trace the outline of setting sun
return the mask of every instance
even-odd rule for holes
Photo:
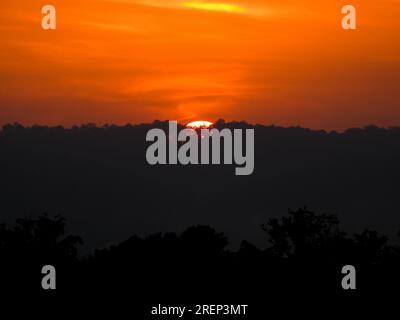
[[[195,122],[188,123],[186,126],[186,127],[194,129],[198,129],[207,128],[211,127],[213,124],[212,122],[206,121],[193,121]]]

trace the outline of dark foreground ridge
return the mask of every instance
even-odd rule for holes
[[[389,244],[387,238],[375,231],[367,230],[355,235],[348,235],[340,229],[337,216],[329,214],[318,214],[302,208],[279,218],[270,218],[260,227],[266,235],[267,249],[260,249],[246,241],[242,242],[239,251],[228,250],[228,237],[208,226],[192,226],[180,234],[172,233],[158,233],[143,237],[133,236],[122,242],[103,249],[99,249],[84,257],[78,257],[78,246],[83,243],[80,237],[65,234],[66,220],[60,216],[52,217],[45,215],[34,218],[18,219],[13,226],[0,225],[0,251],[2,292],[17,292],[20,300],[23,292],[30,300],[38,299],[42,302],[56,301],[68,304],[71,299],[89,304],[89,299],[95,299],[97,311],[102,310],[101,301],[106,303],[103,307],[112,305],[116,301],[129,305],[131,314],[143,319],[152,319],[149,311],[152,305],[174,303],[179,305],[207,303],[248,304],[254,319],[256,315],[267,315],[278,303],[315,303],[321,299],[339,307],[340,303],[353,303],[369,297],[397,291],[400,285],[400,246]],[[47,264],[55,265],[57,272],[57,289],[46,291],[41,288],[41,267]],[[346,291],[341,287],[341,267],[349,264],[355,266],[357,273],[357,289]]]

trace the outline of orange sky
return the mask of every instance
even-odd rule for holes
[[[373,124],[385,126],[400,125],[400,0],[353,0],[346,2],[326,0],[209,0],[127,0],[14,0],[0,3],[0,124],[18,122],[27,125],[35,124],[68,125],[91,122],[124,124],[164,119],[187,121],[203,119],[213,121],[219,118],[280,125],[300,125],[313,128],[336,129]],[[357,9],[358,31],[344,31],[341,27],[341,6],[352,3]],[[51,4],[57,8],[57,31],[45,31],[41,29],[41,6]]]

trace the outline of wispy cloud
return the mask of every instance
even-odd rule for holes
[[[226,3],[219,3],[204,1],[192,1],[188,2],[184,2],[182,5],[187,8],[198,9],[200,10],[217,11],[233,13],[245,13],[246,9],[240,6],[232,4]]]

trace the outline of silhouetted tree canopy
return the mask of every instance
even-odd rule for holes
[[[318,254],[318,251],[326,250],[330,241],[345,236],[339,229],[339,221],[336,215],[328,214],[317,214],[304,208],[295,211],[289,210],[289,217],[270,218],[267,224],[263,225],[262,229],[268,233],[271,250],[278,255],[282,257],[291,257]]]
[[[16,220],[16,224],[12,227],[9,227],[5,224],[0,225],[0,254],[11,262],[11,259],[36,260],[46,257],[50,257],[56,261],[72,259],[77,259],[77,253],[78,245],[83,243],[80,237],[77,236],[65,235],[66,220],[62,216],[58,215],[52,219],[45,214],[35,218],[31,217],[27,218],[20,218]]]
[[[16,224],[10,227],[0,223],[0,273],[3,277],[2,287],[30,292],[33,297],[40,290],[41,268],[48,263],[57,267],[57,291],[70,297],[78,294],[111,298],[127,291],[130,302],[147,304],[175,298],[183,301],[190,296],[199,299],[203,297],[217,299],[223,297],[246,299],[264,299],[264,291],[271,292],[278,298],[281,293],[286,300],[289,293],[299,292],[306,297],[305,292],[318,293],[324,292],[324,296],[341,294],[340,283],[342,266],[349,264],[356,266],[362,289],[372,291],[400,284],[398,269],[400,265],[400,249],[398,245],[389,244],[388,239],[377,232],[369,230],[350,236],[340,230],[338,217],[332,214],[319,214],[305,208],[289,210],[288,214],[279,218],[270,218],[261,228],[268,236],[268,246],[263,250],[244,240],[237,251],[228,250],[229,241],[225,235],[208,226],[200,225],[189,227],[179,234],[173,233],[156,233],[143,237],[133,235],[126,240],[95,251],[89,255],[79,256],[76,251],[82,242],[81,237],[66,235],[66,221],[62,216],[51,217],[44,215],[36,217],[17,219]]]

